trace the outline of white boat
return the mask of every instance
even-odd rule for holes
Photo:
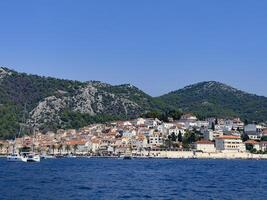
[[[56,159],[56,157],[52,155],[41,155],[41,159]]]
[[[28,152],[23,152],[25,153],[20,153],[22,154],[21,158],[23,162],[40,162],[41,160],[41,159],[40,155],[34,153]]]
[[[10,162],[22,162],[22,159],[20,155],[18,154],[14,154],[7,156],[7,161]]]
[[[130,155],[122,155],[118,157],[120,158],[118,159],[123,160],[132,160],[134,158]]]
[[[77,158],[77,156],[70,154],[65,157],[67,158]]]

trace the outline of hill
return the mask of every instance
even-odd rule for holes
[[[163,116],[166,120],[166,110],[170,114],[179,117],[179,112],[171,112],[174,110],[180,110],[183,112],[193,112],[202,118],[207,117],[235,117],[239,116],[243,119],[259,121],[267,121],[267,98],[250,94],[236,89],[224,84],[212,81],[195,84],[159,97],[154,98],[134,86],[129,84],[117,85],[112,85],[96,81],[83,82],[59,79],[16,72],[16,71],[1,67],[0,70],[0,138],[13,138],[18,132],[19,128],[19,124],[23,123],[27,127],[36,127],[43,131],[56,130],[62,128],[79,128],[87,125],[91,123],[102,123],[113,120],[134,118],[151,111],[149,116]]]
[[[267,98],[262,96],[253,95],[239,90],[222,83],[211,81],[207,82],[203,82],[188,86],[184,88],[159,97],[158,99],[176,108],[180,108],[184,112],[192,112],[196,114],[201,118],[208,117],[241,117],[243,120],[246,119],[250,121],[267,121]]]
[[[146,94],[137,88],[129,84],[114,86],[96,81],[83,82],[57,79],[56,78],[44,77],[17,72],[6,68],[0,68],[0,138],[9,138],[14,136],[18,131],[19,123],[26,121],[28,127],[37,127],[43,131],[54,130],[61,128],[79,128],[91,123],[104,122],[115,119],[123,119],[136,117],[149,110],[154,109],[161,109],[163,105],[159,101]],[[24,110],[26,104],[26,113]]]

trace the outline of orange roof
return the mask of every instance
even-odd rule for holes
[[[86,143],[86,141],[80,140],[69,140],[71,141],[67,141],[66,144],[69,145],[85,145]]]
[[[254,144],[259,144],[259,142],[253,140],[249,140],[243,143],[247,144],[251,144],[256,145]]]
[[[196,144],[215,144],[213,142],[206,140],[199,140],[201,141],[197,141]]]
[[[240,136],[226,135],[224,135],[217,138],[218,139],[240,139]]]

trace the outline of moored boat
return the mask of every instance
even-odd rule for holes
[[[23,152],[25,153],[20,153],[22,154],[21,158],[23,162],[40,162],[41,160],[41,159],[40,155],[34,153],[28,152]]]
[[[7,157],[7,161],[10,162],[21,162],[22,160],[21,156],[18,154],[12,154],[8,156]]]

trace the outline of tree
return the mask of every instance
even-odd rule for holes
[[[55,153],[55,148],[56,148],[54,144],[51,146],[53,152],[53,156],[55,154],[54,151]]]
[[[4,146],[1,142],[0,144],[0,150],[2,153],[3,146]]]
[[[70,145],[68,145],[67,144],[66,149],[68,155],[70,150],[71,150]]]
[[[78,145],[76,144],[73,146],[74,154],[76,154],[76,152],[78,149]]]
[[[171,138],[170,138],[174,143],[175,141],[176,143],[177,137],[174,132],[171,134]]]
[[[166,146],[168,149],[171,149],[172,143],[171,137],[169,134],[168,139],[165,140]]]
[[[215,130],[215,124],[216,123],[212,122],[212,127],[211,128],[214,132]]]
[[[182,134],[180,130],[178,136],[178,141],[181,142],[183,141]]]
[[[181,118],[182,114],[179,110],[172,110],[168,112],[168,116],[173,118],[175,120],[179,120]]]
[[[63,147],[63,145],[61,144],[58,145],[58,151],[60,152],[60,156],[61,155]]]
[[[249,140],[250,139],[248,135],[249,134],[243,133],[245,134],[242,134],[241,138],[243,142],[245,142]]]

